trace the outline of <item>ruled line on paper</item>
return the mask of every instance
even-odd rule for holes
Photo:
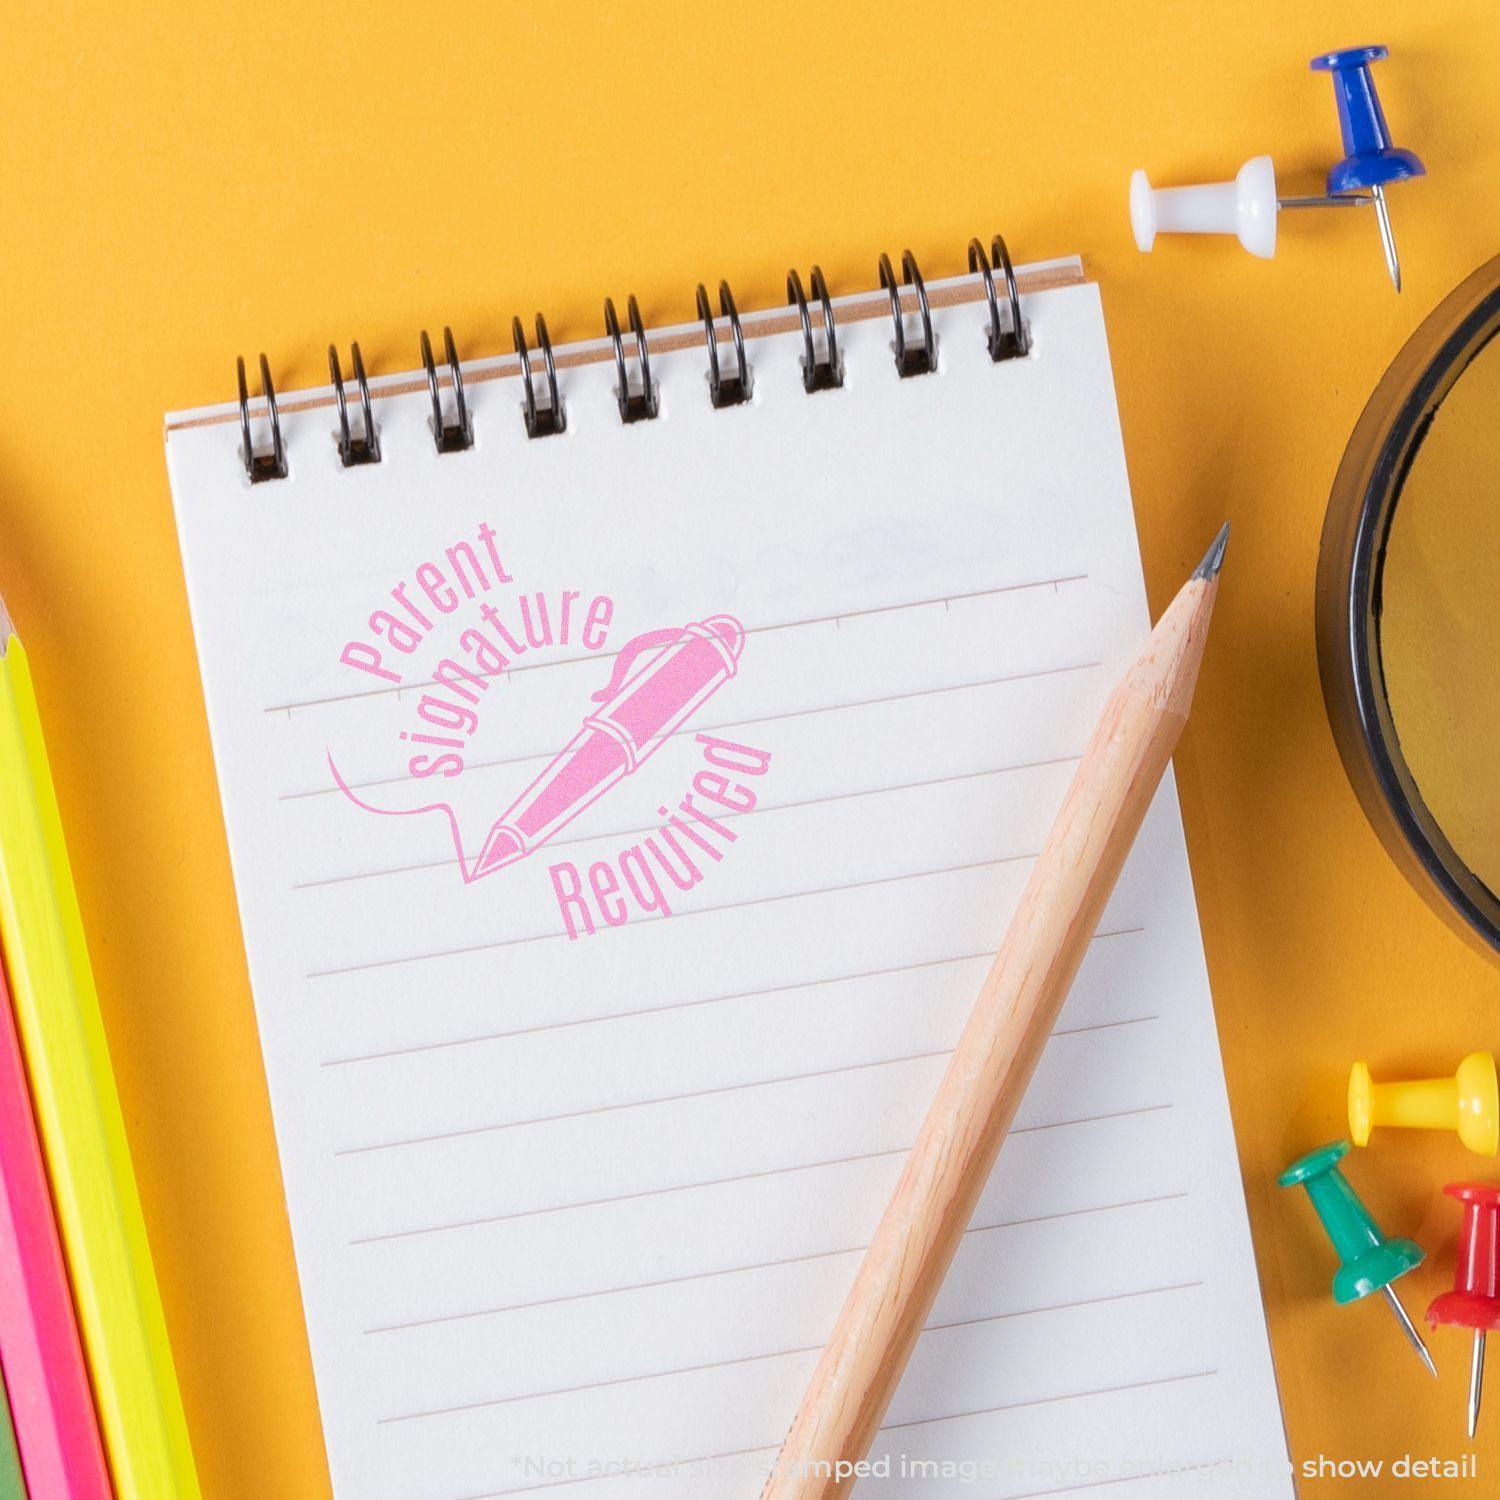
[[[333,1155],[339,1158],[407,1148],[543,1125],[556,1124],[634,1109],[677,1103],[836,1076],[946,1057],[951,1053],[951,1046],[894,1057],[841,1065],[764,1080],[755,1080],[646,1099],[624,1101],[546,1116],[475,1126],[423,1136],[404,1138],[335,1149]]]
[[[1029,1407],[1052,1406],[1060,1401],[1088,1401],[1094,1398],[1128,1394],[1132,1391],[1148,1391],[1156,1386],[1180,1385],[1188,1380],[1206,1380],[1219,1376],[1216,1368],[1212,1370],[1195,1370],[1176,1376],[1155,1376],[1148,1380],[1136,1380],[1121,1386],[1106,1386],[1096,1391],[1079,1391],[1057,1397],[1039,1397],[1029,1401],[1016,1401],[977,1412],[964,1412],[962,1416],[994,1416],[1002,1412],[1019,1412]],[[757,1453],[773,1459],[779,1451],[778,1443],[762,1443],[754,1448],[733,1448],[717,1454],[698,1454],[680,1458],[663,1458],[640,1466],[642,1472],[703,1464],[716,1464],[734,1458],[753,1458]],[[450,1500],[500,1500],[544,1490],[558,1490],[566,1485],[589,1485],[600,1479],[618,1479],[619,1475],[569,1475],[563,1479],[545,1479],[536,1485],[515,1485],[507,1490],[488,1490],[448,1497]],[[914,1422],[896,1422],[877,1431],[876,1437],[908,1427],[920,1427],[936,1422],[957,1421],[949,1418],[927,1418]],[[1042,1489],[1027,1496],[1001,1496],[998,1500],[1033,1500],[1054,1492]],[[1139,1478],[1161,1478],[1157,1475],[1143,1475]]]
[[[1081,758],[1081,752],[1072,754],[852,791],[844,791],[782,803],[758,802],[749,809],[726,809],[715,817],[722,822],[753,817],[762,813],[792,811],[865,797],[890,794],[1029,770],[1050,768],[1076,762]],[[294,891],[313,889],[367,879],[456,867],[460,863],[455,857],[432,861],[295,882],[289,888]],[[661,825],[659,821],[643,827],[585,832],[548,840],[550,849],[609,839],[631,838],[656,832]]]
[[[352,1246],[377,1243],[474,1228],[500,1223],[590,1208],[610,1206],[624,1202],[801,1173],[907,1155],[911,1145],[774,1168],[765,1168],[734,1175],[646,1189],[601,1198],[520,1210],[473,1219],[354,1237],[347,1242]],[[1008,1137],[1162,1113],[1172,1110],[1176,1103],[1172,1101],[1066,1120],[1011,1128]]]
[[[775,1350],[686,1366],[484,1400],[457,1406],[423,1410],[375,1419],[379,1426],[462,1414],[530,1401],[658,1380],[819,1352],[822,1343]],[[987,1315],[924,1325],[923,1335],[1026,1318],[1201,1288],[1205,1283],[1201,1280],[1132,1289],[1128,1291]],[[981,1414],[968,1412],[898,1424],[892,1427],[912,1427],[928,1422]]]
[[[442,1233],[485,1227],[494,1224],[591,1208],[612,1206],[619,1203],[718,1186],[728,1186],[750,1181],[797,1174],[905,1155],[909,1146],[860,1153],[783,1167],[758,1169],[729,1176],[642,1190],[599,1198],[515,1211],[473,1219],[385,1232],[352,1238],[348,1242],[349,1246],[375,1244]]]
[[[757,715],[739,719],[706,723],[695,721],[670,732],[665,739],[719,731],[908,701],[950,693],[1010,684],[1095,669],[1103,663],[1095,660],[898,693]],[[485,761],[469,760],[466,764],[467,771],[485,771],[533,761],[542,761],[566,747]],[[408,774],[344,783],[350,791],[361,791],[406,784],[413,779]],[[277,794],[278,803],[332,795],[341,791],[336,784]]]
[[[890,876],[877,877],[800,891],[786,892],[676,911],[669,917],[636,917],[620,925],[637,925],[642,922],[671,920],[679,925],[692,917],[884,885],[1030,861],[1038,857],[1037,850],[1025,853]],[[467,955],[520,945],[568,938],[564,929],[554,931],[387,958],[369,960],[325,970],[309,971],[305,976],[308,980],[331,978],[358,972]]]
[[[760,998],[797,990],[899,974],[991,957],[992,949],[876,969],[802,980],[751,990],[697,998],[602,1015],[582,1017],[457,1038],[422,1043],[370,1053],[350,1055],[323,1060],[319,1066],[326,1068],[381,1061],[423,1053],[501,1041],[558,1030],[573,1029],[616,1021]],[[1115,934],[1096,934],[1096,939]]]
[[[1089,575],[1085,572],[986,588],[968,592],[847,611],[837,614],[811,617],[746,627],[746,635],[769,633],[915,609],[1050,587],[1054,590],[1063,584],[1086,581]],[[263,714],[283,713],[375,697],[392,696],[421,687],[426,683],[404,683],[392,686],[270,705],[262,709]],[[617,658],[618,652],[585,653],[541,662],[512,665],[497,673],[481,672],[475,675],[488,678],[575,664],[586,661],[608,661]]]
[[[481,1308],[365,1328],[362,1333],[368,1336],[403,1332],[616,1295],[733,1276],[863,1253],[868,1247],[867,1243],[737,1266],[687,1273],[677,1276],[506,1305]],[[975,1225],[963,1231],[966,1237],[1089,1215],[1183,1201],[1192,1196],[1185,1190],[1123,1201]]]
[[[698,998],[618,1012],[526,1026],[509,1030],[414,1044],[375,1052],[324,1059],[318,1066],[326,1068],[381,1061],[430,1052],[501,1041],[522,1037],[746,1000],[757,999],[786,992],[882,977],[994,957],[994,949],[983,950],[871,970],[806,979],[757,989]],[[1089,944],[1146,932],[1142,924],[1095,933]],[[1160,1019],[1154,1015],[1098,1024],[1102,1025],[1129,1024],[1133,1021]],[[1062,1035],[1089,1027],[1055,1029],[1052,1035]]]
[[[1030,1399],[944,1417],[923,1419],[880,1427],[876,1434],[950,1420],[966,1419],[1076,1400],[1085,1400],[1218,1376],[1218,1368],[1208,1368],[1085,1391]],[[605,1478],[619,1478],[619,1474],[599,1473],[544,1480],[539,1483],[449,1497],[449,1500],[506,1500],[510,1496],[575,1485],[586,1485]],[[693,1466],[764,1454],[773,1459],[779,1450],[779,1440],[772,1443],[702,1455],[676,1457],[639,1465],[644,1472],[675,1466]],[[1010,1497],[1010,1500],[1028,1500],[1028,1497]]]
[[[950,1045],[892,1057],[863,1061],[762,1079],[624,1101],[546,1115],[335,1149],[334,1157],[364,1155],[537,1126],[555,1124],[620,1112],[757,1090],[948,1057],[953,1049]],[[1092,1027],[1079,1027],[1051,1035],[1078,1035],[1137,1023],[1115,1022]]]
[[[1126,1393],[1130,1391],[1190,1380],[1216,1377],[1219,1373],[1216,1367],[1165,1377],[1159,1377],[1076,1393],[1040,1398],[889,1424],[878,1431],[894,1431],[993,1414],[1004,1411],[1038,1406],[1063,1401]]]

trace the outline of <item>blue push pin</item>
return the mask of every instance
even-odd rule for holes
[[[1370,72],[1370,64],[1388,56],[1385,45],[1372,45],[1341,50],[1316,56],[1308,64],[1312,70],[1331,73],[1345,153],[1344,159],[1328,170],[1327,191],[1330,197],[1342,197],[1367,189],[1376,210],[1387,267],[1397,292],[1401,289],[1401,273],[1384,193],[1385,184],[1425,175],[1425,166],[1414,153],[1394,146]]]

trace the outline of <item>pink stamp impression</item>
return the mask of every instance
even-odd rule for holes
[[[341,664],[381,683],[354,696],[367,706],[336,759],[358,772],[350,784],[329,747],[326,758],[337,790],[360,810],[388,818],[440,814],[449,838],[424,833],[421,869],[442,869],[449,861],[431,859],[432,845],[450,840],[464,885],[520,864],[646,764],[739,671],[747,630],[727,612],[635,635],[617,652],[608,682],[570,712],[568,696],[534,686],[554,679],[527,677],[521,715],[502,712],[493,685],[539,663],[533,654],[563,647],[564,667],[605,651],[616,605],[609,593],[513,589],[494,528],[484,522],[390,588],[339,657]],[[722,820],[753,810],[759,799],[752,783],[768,769],[771,752],[698,733],[691,785],[657,831],[578,868],[565,858],[546,873],[569,937],[672,911],[667,889],[689,890],[738,838]],[[534,766],[546,762],[496,818],[492,773],[518,761]],[[641,780],[652,806],[663,795],[656,773]],[[393,744],[369,733],[371,721],[399,729]],[[423,800],[424,790],[444,784],[443,800]],[[393,752],[403,761],[400,774],[388,775]]]
[[[592,697],[605,706],[585,719],[578,733],[552,760],[494,824],[469,877],[475,879],[501,869],[529,855],[641,765],[736,672],[745,641],[744,629],[734,617],[720,615],[676,629],[652,631],[632,639],[620,652],[610,682]],[[654,647],[659,648],[650,659],[631,672],[639,656]]]

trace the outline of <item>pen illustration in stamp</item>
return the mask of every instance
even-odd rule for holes
[[[739,671],[747,636],[739,620],[726,613],[645,630],[607,652],[616,605],[611,595],[573,589],[520,592],[502,560],[495,531],[486,523],[413,571],[414,583],[397,583],[341,652],[340,663],[386,685],[361,695],[361,728],[326,754],[335,785],[356,808],[381,816],[434,815],[425,822],[443,830],[465,886],[529,860],[610,792],[633,777],[672,737],[685,736],[695,716]],[[738,837],[725,820],[753,808],[758,798],[749,780],[766,774],[770,752],[700,732],[692,737],[695,770],[685,795],[655,809],[664,822],[653,834],[582,871],[568,858],[549,865],[548,876],[569,937],[583,936],[641,915],[670,915],[675,891],[690,890]],[[613,654],[613,667],[599,686],[600,666]],[[509,790],[530,771],[519,793]]]

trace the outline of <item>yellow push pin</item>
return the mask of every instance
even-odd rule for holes
[[[1500,1148],[1500,1090],[1494,1056],[1487,1052],[1477,1052],[1465,1057],[1452,1078],[1374,1084],[1365,1062],[1355,1062],[1349,1078],[1348,1109],[1351,1138],[1357,1146],[1366,1146],[1374,1126],[1456,1130],[1461,1141],[1473,1152],[1493,1157]]]

